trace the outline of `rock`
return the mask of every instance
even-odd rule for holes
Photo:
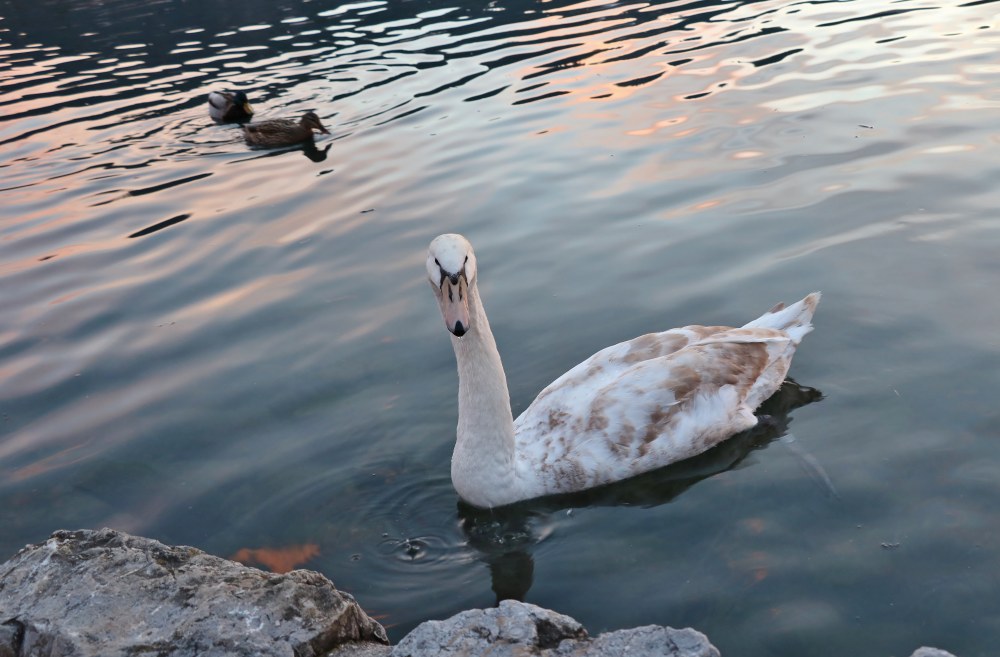
[[[354,642],[347,644],[343,644],[330,652],[325,654],[324,657],[390,657],[392,650],[390,646],[381,644],[366,642]]]
[[[485,654],[496,657],[720,657],[720,653],[700,632],[652,625],[606,633],[592,638],[577,620],[531,604],[506,599],[496,608],[464,611],[444,621],[428,621],[415,628],[394,647],[389,647],[384,628],[365,614],[350,595],[336,590],[331,582],[319,573],[299,569],[283,575],[268,573],[188,547],[169,547],[156,541],[109,529],[55,532],[44,544],[26,547],[0,568],[0,657],[130,657],[134,656],[211,657],[473,657]],[[956,657],[941,649],[921,647],[910,657]]]
[[[491,655],[538,654],[542,650],[556,647],[562,640],[570,638],[585,638],[587,634],[583,627],[573,619],[533,605],[505,599],[498,608],[468,610],[443,621],[427,621],[415,628],[393,648],[392,657],[425,657],[431,655],[477,655],[492,649]],[[525,652],[526,647],[533,652]]]
[[[15,622],[12,622],[0,625],[0,657],[18,657],[18,647],[21,643],[21,626]]]
[[[0,568],[0,657],[36,655],[55,657],[113,657],[129,655],[169,655],[173,657],[315,657],[348,642],[388,643],[383,627],[367,616],[350,595],[339,591],[321,574],[300,569],[283,575],[264,572],[187,547],[169,547],[159,542],[108,529],[55,532],[44,544],[26,547]]]
[[[680,629],[651,625],[606,633],[588,641],[582,642],[567,641],[560,645],[558,649],[551,653],[552,657],[584,657],[619,656],[660,657],[720,657],[719,651],[710,643],[705,635],[690,628]]]
[[[462,612],[444,621],[429,621],[421,624],[400,641],[391,651],[392,657],[472,657],[487,653],[493,657],[614,657],[618,656],[643,657],[719,657],[719,652],[710,644],[705,636],[691,629],[677,630],[656,625],[607,633],[591,639],[584,628],[574,619],[527,603],[505,600],[497,608]]]
[[[956,657],[947,651],[946,651],[935,648],[925,647],[921,647],[912,654],[911,657]]]

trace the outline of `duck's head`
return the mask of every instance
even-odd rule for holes
[[[241,107],[248,117],[253,115],[254,111],[245,92],[241,91],[236,91],[231,94],[231,99],[234,105]]]
[[[426,264],[428,279],[436,296],[447,328],[455,336],[462,337],[472,328],[469,303],[469,289],[475,286],[477,266],[473,248],[467,239],[457,234],[443,234],[434,239],[429,246]]]
[[[304,114],[300,120],[301,125],[310,129],[311,130],[316,130],[324,134],[330,134],[328,130],[324,127],[316,113],[312,111],[309,111]]]

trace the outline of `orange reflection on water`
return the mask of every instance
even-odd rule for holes
[[[744,518],[739,523],[742,529],[753,535],[760,535],[765,530],[765,523],[763,519],[758,517]]]
[[[319,546],[313,543],[308,543],[301,545],[294,545],[278,548],[241,548],[230,558],[246,565],[261,565],[276,573],[286,573],[308,562],[320,553]]]
[[[766,579],[769,575],[769,564],[774,560],[768,553],[761,551],[753,551],[741,556],[730,563],[730,567],[749,576],[750,583],[756,584]]]
[[[176,322],[189,321],[209,321],[217,317],[220,311],[231,310],[235,312],[245,314],[273,303],[296,293],[301,282],[308,279],[313,272],[308,269],[259,277],[246,283],[223,290],[209,297],[194,302],[177,312],[172,316]]]
[[[651,127],[628,130],[625,134],[632,136],[648,136],[656,133],[665,128],[676,126],[687,122],[691,118],[687,115],[682,115],[656,121]]]
[[[88,444],[84,442],[67,447],[34,462],[16,469],[8,474],[9,481],[20,482],[63,467],[81,462],[87,458],[87,454],[73,454]]]
[[[8,262],[0,267],[0,275],[7,275],[29,269],[44,262],[68,256],[114,249],[118,247],[120,240],[115,239],[83,244],[71,244],[44,252],[44,255],[32,254],[20,260]],[[49,303],[56,304],[70,300],[79,294],[79,289],[60,296]]]

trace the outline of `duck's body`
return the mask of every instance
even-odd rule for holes
[[[208,99],[210,117],[217,122],[244,122],[250,120],[254,112],[245,93],[241,91],[223,91],[219,92],[209,92]]]
[[[292,146],[313,141],[313,131],[317,130],[322,133],[329,134],[317,115],[311,111],[305,113],[299,120],[289,119],[274,119],[243,125],[245,140],[249,145],[264,148],[271,148]]]
[[[787,308],[780,306],[741,328],[691,326],[642,336],[601,350],[550,384],[518,418],[513,420],[503,367],[477,290],[475,256],[468,241],[458,235],[443,235],[432,241],[426,265],[453,343],[459,370],[459,417],[451,480],[460,496],[474,506],[494,507],[546,495],[570,493],[618,481],[697,455],[757,423],[753,411],[783,383],[799,340],[812,329],[810,321],[821,296],[816,292]]]

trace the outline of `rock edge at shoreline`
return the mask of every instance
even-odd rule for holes
[[[351,595],[338,591],[326,577],[312,571],[298,570],[285,574],[268,573],[185,546],[166,546],[160,542],[109,529],[54,532],[45,543],[27,546],[0,567],[0,627],[7,644],[0,643],[0,657],[30,655],[111,657],[115,655],[224,655],[236,657],[317,657],[346,642],[365,641],[388,644],[384,628],[362,610]]]
[[[54,532],[46,542],[25,547],[0,567],[0,657],[23,657],[42,654],[52,657],[106,657],[152,655],[179,657],[458,657],[488,654],[495,657],[721,657],[719,652],[700,631],[652,625],[606,633],[592,638],[577,620],[531,604],[506,600],[494,608],[466,610],[445,620],[423,622],[394,646],[389,646],[384,628],[363,611],[351,595],[337,590],[326,576],[303,569],[280,575],[266,572],[184,546],[173,546],[111,529]],[[955,657],[940,649],[920,648],[910,657]]]

